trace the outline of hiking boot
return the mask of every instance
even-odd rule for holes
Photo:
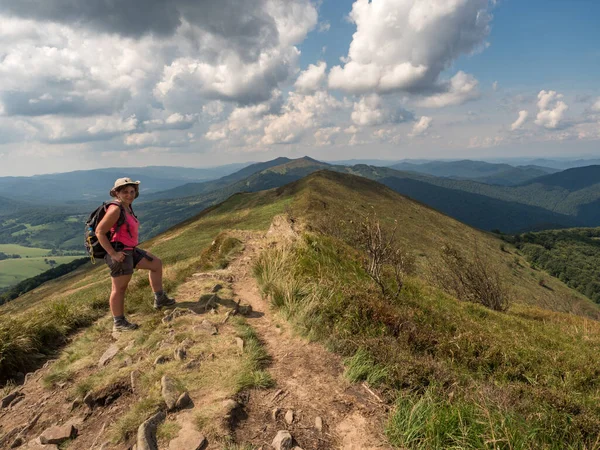
[[[171,306],[176,304],[176,300],[167,296],[167,294],[163,293],[160,297],[156,298],[155,298],[153,307],[155,308],[153,309],[161,309],[162,307],[166,307]]]
[[[113,327],[113,332],[131,331],[135,330],[139,328],[138,324],[131,323],[124,318],[124,319],[114,322]]]

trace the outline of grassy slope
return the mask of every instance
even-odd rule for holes
[[[381,389],[385,396],[395,403],[387,428],[389,440],[399,448],[424,449],[469,448],[544,449],[597,449],[600,433],[600,409],[598,405],[600,354],[600,324],[588,317],[598,317],[598,308],[553,278],[546,289],[537,283],[537,275],[514,250],[502,251],[498,240],[365,180],[331,173],[318,173],[295,184],[298,193],[292,211],[312,228],[335,231],[330,222],[357,218],[373,207],[382,221],[390,225],[397,219],[400,241],[419,255],[421,274],[444,240],[464,249],[473,248],[475,239],[480,252],[503,273],[514,289],[515,303],[507,313],[494,312],[477,305],[458,301],[428,284],[422,276],[409,278],[398,301],[382,298],[359,264],[357,251],[335,237],[308,232],[295,247],[285,250],[269,249],[257,265],[256,273],[264,292],[303,333],[348,356],[347,376],[354,381],[365,380]],[[543,307],[577,313],[581,316],[551,311]]]
[[[0,288],[8,287],[16,284],[23,280],[33,277],[42,273],[53,267],[46,263],[45,259],[56,261],[57,265],[65,264],[82,257],[83,256],[59,256],[33,257],[17,259],[9,259],[0,261]]]
[[[89,325],[107,313],[110,282],[105,265],[100,265],[94,268],[86,267],[47,283],[0,308],[0,379],[8,377],[18,371],[27,371],[35,367],[38,360],[42,360],[53,352],[64,340],[67,335],[77,329]],[[164,282],[166,290],[172,290],[196,270],[202,261],[201,253],[221,231],[233,228],[244,229],[266,229],[274,215],[281,213],[290,201],[289,197],[278,195],[274,190],[252,194],[239,194],[191,219],[146,242],[141,246],[160,256],[165,265]],[[151,295],[146,274],[138,272],[134,277],[128,291],[127,306],[129,312],[149,312],[151,308]]]

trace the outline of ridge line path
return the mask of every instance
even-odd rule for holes
[[[391,448],[383,436],[383,423],[387,415],[387,405],[380,403],[377,398],[360,384],[352,384],[342,377],[343,365],[340,357],[326,350],[321,344],[308,341],[294,334],[288,322],[276,315],[262,298],[252,271],[254,262],[265,247],[275,245],[274,239],[285,238],[276,232],[268,238],[263,233],[234,230],[231,234],[243,241],[244,251],[224,270],[233,276],[232,286],[235,299],[251,305],[256,313],[247,319],[265,346],[272,360],[267,369],[274,379],[277,386],[267,390],[251,390],[247,399],[246,410],[247,418],[239,423],[235,431],[235,442],[253,444],[264,449],[271,449],[270,443],[278,430],[288,429],[301,448],[306,449],[378,450]],[[289,409],[294,411],[294,420],[290,425],[284,418]],[[322,432],[315,428],[315,417],[321,417],[323,422]],[[279,407],[279,413],[273,413]]]

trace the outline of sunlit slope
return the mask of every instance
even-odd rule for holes
[[[357,219],[373,208],[381,219],[388,222],[398,221],[398,239],[409,249],[416,253],[423,268],[438,255],[440,247],[448,241],[463,249],[472,249],[476,246],[481,254],[495,263],[514,287],[516,302],[537,305],[550,309],[597,317],[598,311],[596,305],[549,276],[544,287],[539,285],[540,272],[530,269],[525,260],[510,249],[501,250],[501,240],[463,224],[432,209],[400,195],[380,184],[357,176],[321,171],[288,185],[266,191],[234,195],[224,202],[208,209],[141,245],[161,257],[165,265],[165,287],[171,291],[198,268],[201,253],[221,231],[231,229],[267,229],[273,217],[289,210],[309,227],[317,227],[324,221],[331,223],[342,220]],[[50,353],[73,330],[88,325],[107,312],[110,282],[106,268],[102,263],[95,267],[84,267],[69,275],[45,284],[0,308],[0,337],[4,345],[0,350],[0,373],[23,372],[35,365],[30,356],[38,353],[41,358]],[[128,306],[131,311],[150,311],[151,297],[146,274],[138,271],[133,279],[128,292]]]
[[[87,265],[65,276],[47,283],[0,307],[0,382],[19,371],[25,373],[34,368],[64,342],[67,335],[80,328],[88,326],[108,312],[108,300],[110,292],[110,278],[106,267],[101,261],[95,266]],[[282,213],[293,199],[292,195],[282,195],[272,190],[249,194],[238,194],[142,244],[142,247],[161,257],[164,264],[164,285],[166,290],[171,292],[202,265],[202,252],[224,230],[232,229],[267,230],[273,216]],[[137,271],[128,289],[126,306],[128,313],[142,313],[152,311],[152,296],[146,272]]]
[[[295,197],[295,210],[305,217],[306,222],[316,228],[324,222],[339,223],[343,221],[358,220],[373,210],[383,222],[391,226],[395,220],[398,225],[396,235],[405,248],[417,253],[421,267],[425,270],[428,264],[437,259],[442,246],[447,242],[467,252],[478,251],[482,256],[498,267],[505,278],[513,287],[516,302],[532,305],[537,305],[553,310],[588,314],[594,317],[600,317],[598,307],[583,296],[542,272],[532,269],[525,259],[495,236],[464,224],[429,207],[399,194],[380,184],[361,177],[328,171],[322,171],[313,174],[286,188],[298,191]],[[544,278],[545,286],[540,286],[540,278]]]
[[[598,376],[600,364],[600,325],[597,306],[542,272],[532,270],[515,250],[488,234],[468,227],[365,179],[322,171],[293,184],[297,192],[292,211],[295,222],[305,222],[314,232],[305,233],[287,247],[265,249],[254,272],[264,295],[301,333],[347,357],[345,376],[353,382],[365,382],[391,405],[386,435],[395,448],[416,450],[459,449],[580,450],[597,448],[600,441],[600,408],[598,404]],[[476,248],[480,258],[499,270],[513,292],[515,301],[506,312],[494,311],[479,304],[459,300],[428,281],[427,272],[443,242],[467,252]],[[352,235],[339,232],[349,221],[357,222],[367,213],[374,213],[387,231],[397,222],[397,235],[404,248],[418,253],[420,266],[415,276],[406,276],[399,295],[385,295],[368,275],[363,264],[364,248]]]

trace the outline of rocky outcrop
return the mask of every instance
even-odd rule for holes
[[[166,415],[164,411],[160,411],[141,424],[138,429],[137,440],[137,450],[158,450],[158,446],[156,436],[156,431],[159,424],[166,419]]]
[[[201,450],[205,448],[208,442],[205,436],[197,430],[193,424],[186,422],[182,427],[176,439],[170,441],[168,449],[171,450]]]
[[[289,432],[285,430],[282,430],[277,433],[271,444],[275,450],[291,450],[293,447],[293,438]]]

